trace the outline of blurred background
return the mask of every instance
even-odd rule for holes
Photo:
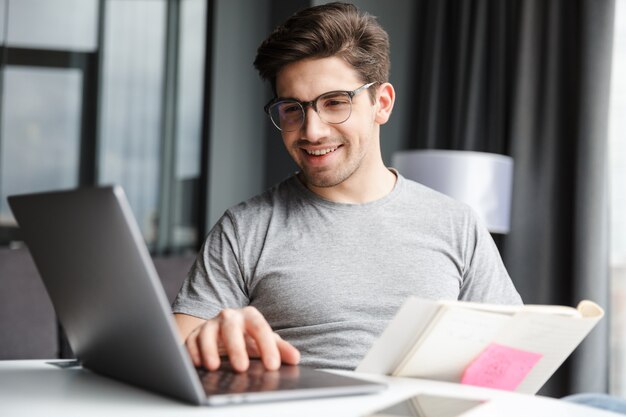
[[[0,359],[69,356],[62,336],[5,198],[11,194],[116,183],[122,185],[172,299],[206,234],[225,209],[288,177],[296,168],[261,108],[273,95],[251,67],[257,47],[276,25],[301,8],[326,2],[293,0],[0,0]],[[390,165],[394,152],[410,149],[445,149],[488,152],[511,156],[515,162],[510,233],[494,235],[506,265],[525,302],[573,305],[587,297],[604,306],[608,315],[544,389],[543,394],[558,396],[581,391],[601,391],[626,396],[626,78],[626,0],[363,0],[351,2],[377,17],[391,37],[391,79],[398,96],[392,119],[381,131],[384,160]]]

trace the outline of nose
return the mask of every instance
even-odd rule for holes
[[[328,136],[330,128],[328,124],[322,121],[318,113],[314,110],[312,106],[308,106],[305,110],[305,119],[302,128],[303,139],[306,139],[312,142],[315,142]]]

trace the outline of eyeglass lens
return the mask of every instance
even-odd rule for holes
[[[344,122],[351,116],[351,98],[348,92],[332,92],[319,97],[312,105],[322,121],[331,124],[339,124]],[[305,117],[305,110],[300,102],[293,100],[285,100],[276,103],[270,107],[269,111],[272,122],[281,130],[287,132],[298,130],[303,124]]]

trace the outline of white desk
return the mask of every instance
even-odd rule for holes
[[[81,368],[60,369],[41,360],[27,361],[0,361],[0,416],[111,416],[115,417],[147,415],[151,417],[168,416],[214,415],[243,417],[248,416],[296,417],[317,416],[364,416],[417,393],[435,394],[489,400],[484,404],[463,415],[468,417],[487,416],[575,417],[612,416],[616,414],[539,396],[531,396],[448,383],[423,380],[386,377],[360,374],[361,377],[386,381],[390,387],[380,394],[340,397],[324,399],[276,402],[253,405],[214,407],[204,407],[192,406],[99,376]]]

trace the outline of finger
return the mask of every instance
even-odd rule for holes
[[[201,364],[206,368],[212,371],[217,370],[220,365],[220,359],[217,340],[219,332],[219,323],[215,320],[208,320],[200,329],[197,339],[197,345],[200,352]]]
[[[219,355],[220,357],[227,356],[227,352],[221,339],[219,337],[218,339],[218,349]],[[218,333],[219,335],[219,332]]]
[[[281,358],[282,362],[292,365],[298,365],[301,356],[299,350],[292,345],[288,342],[282,339],[278,334],[274,333],[277,340],[276,345],[280,353]]]
[[[186,348],[194,366],[198,367],[201,366],[202,361],[201,359],[200,350],[198,344],[198,338],[199,328],[192,331],[187,338],[185,342]]]
[[[274,333],[264,317],[255,307],[247,307],[242,310],[244,320],[246,333],[254,340],[264,366],[269,370],[277,370],[280,366],[281,360],[280,353],[277,347],[276,340]]]
[[[256,358],[260,357],[259,349],[258,348],[256,342],[250,335],[246,334],[247,335],[244,335],[246,346],[247,351],[250,358]]]
[[[230,309],[225,309],[219,314],[220,322],[220,334],[221,340],[225,348],[232,366],[236,371],[243,372],[247,370],[249,365],[249,361],[244,338],[244,320],[242,312]]]

